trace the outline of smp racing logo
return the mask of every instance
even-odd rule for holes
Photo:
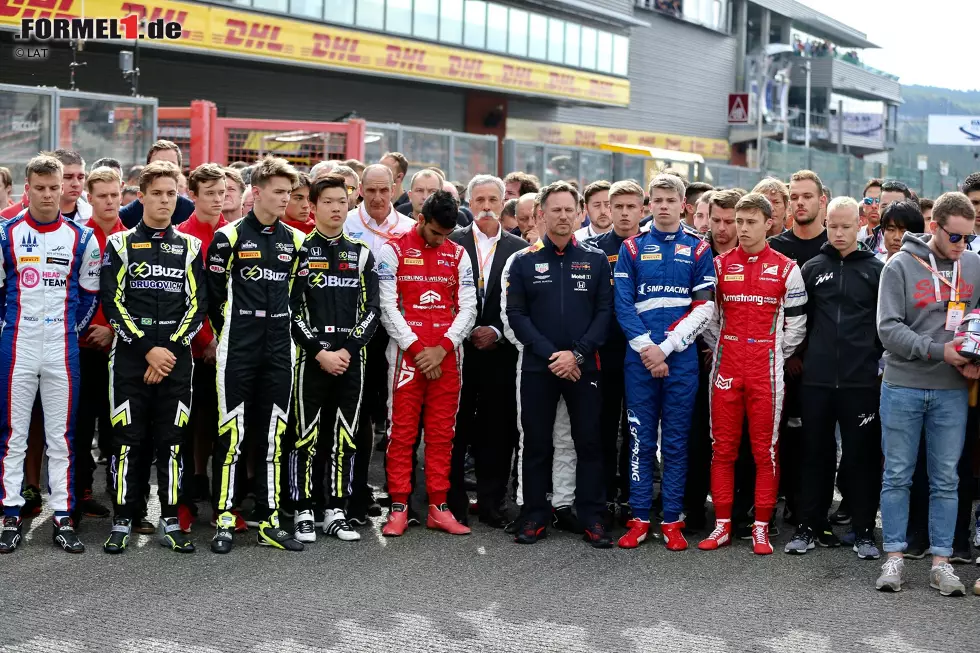
[[[638,429],[642,425],[641,421],[632,409],[627,409],[627,420],[632,443],[631,448],[630,473],[632,481],[637,482],[641,481],[640,474],[640,462],[639,457],[640,439]]]
[[[180,22],[158,18],[148,20],[141,18],[136,12],[122,17],[91,18],[87,17],[53,17],[21,18],[19,34],[15,35],[15,39],[25,41],[114,40],[176,40],[182,38],[182,28]]]

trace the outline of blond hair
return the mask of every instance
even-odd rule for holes
[[[87,177],[86,182],[86,190],[89,194],[93,193],[95,183],[115,183],[119,184],[121,189],[123,181],[115,169],[105,166],[101,166],[92,170]]]
[[[772,219],[772,206],[768,199],[762,193],[748,193],[738,200],[735,206],[735,211],[751,211],[755,210],[761,212],[767,221]]]
[[[140,192],[145,193],[149,187],[156,179],[164,177],[174,179],[175,185],[179,184],[180,170],[176,165],[168,161],[155,161],[148,164],[141,170],[139,180],[139,188]]]
[[[637,195],[642,201],[644,194],[642,187],[635,181],[630,179],[613,183],[609,189],[609,198],[611,202],[614,197],[621,195]]]
[[[665,189],[673,191],[677,193],[680,200],[685,202],[685,187],[683,179],[676,173],[662,173],[654,177],[648,186],[648,190],[651,195],[654,188]]]
[[[281,177],[287,179],[290,184],[290,188],[294,188],[297,184],[299,179],[298,173],[295,169],[289,162],[282,158],[266,157],[256,165],[251,175],[250,181],[250,185],[254,186],[263,187],[274,177]]]

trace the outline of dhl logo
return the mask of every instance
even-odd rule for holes
[[[589,95],[592,97],[608,99],[616,98],[616,94],[612,82],[591,79],[589,86]]]
[[[502,84],[520,86],[531,88],[535,86],[532,78],[533,68],[504,64],[502,68],[503,72],[501,82]]]
[[[403,47],[396,45],[386,45],[386,56],[383,61],[383,65],[390,68],[394,68],[402,70],[415,70],[421,72],[427,72],[430,68],[424,63],[426,52],[425,50],[411,47]]]
[[[225,45],[242,46],[248,49],[265,50],[275,52],[282,52],[283,44],[278,42],[281,27],[257,22],[249,22],[229,18],[226,22],[228,30],[223,41]]]
[[[597,146],[597,135],[595,131],[591,131],[575,130],[575,145],[580,146]]]
[[[558,144],[562,143],[562,134],[560,128],[544,128],[539,131],[539,139],[541,142]]]
[[[482,73],[483,60],[478,58],[467,58],[451,55],[449,57],[450,66],[447,73],[452,77],[457,77],[465,79],[470,79],[481,80],[488,77]]]
[[[161,20],[165,23],[175,22],[180,24],[182,28],[187,24],[188,12],[184,11],[180,11],[136,3],[124,2],[121,6],[122,13],[128,14],[137,14],[141,22],[144,18],[147,22],[154,22]],[[182,37],[186,39],[189,33],[182,31]]]
[[[68,18],[80,16],[81,2],[77,10],[73,11],[74,0],[0,0],[0,18],[18,17],[23,18]]]
[[[358,39],[336,36],[332,37],[328,34],[317,33],[313,34],[313,47],[311,51],[312,56],[329,60],[344,61],[352,63],[360,63],[362,59],[361,55],[356,54],[359,43]]]
[[[608,137],[610,142],[619,143],[629,143],[629,134],[625,132],[616,132],[610,131]]]
[[[714,142],[712,146],[712,153],[715,155],[727,155],[729,149],[727,144],[723,142]]]
[[[679,139],[665,138],[666,142],[665,147],[667,149],[676,150],[680,150],[682,146],[682,141]]]
[[[652,147],[657,147],[657,138],[654,136],[640,136],[637,142],[641,145]]]
[[[546,88],[549,90],[559,91],[574,94],[576,93],[575,75],[552,72],[549,75],[549,80]]]

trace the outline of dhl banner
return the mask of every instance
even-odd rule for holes
[[[123,17],[134,13],[150,20],[178,21],[182,27],[180,40],[165,42],[153,40],[153,45],[174,46],[314,65],[355,72],[395,75],[414,80],[421,79],[442,83],[573,100],[592,104],[629,106],[630,86],[626,79],[477,52],[459,50],[434,44],[345,29],[320,23],[307,22],[196,3],[155,0],[151,2],[130,2],[123,0],[0,0],[0,27],[20,28],[22,18],[98,18]]]
[[[510,139],[541,142],[558,145],[598,148],[603,144],[614,143],[637,145],[701,154],[705,158],[727,160],[730,156],[730,145],[726,140],[684,136],[651,132],[617,129],[584,125],[525,120],[508,117],[506,127],[506,137]]]

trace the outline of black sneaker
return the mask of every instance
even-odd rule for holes
[[[533,544],[547,537],[547,531],[546,526],[531,520],[524,520],[521,524],[515,537],[514,542],[522,544]]]
[[[804,555],[810,550],[815,549],[814,537],[813,532],[808,528],[802,525],[797,528],[795,533],[791,540],[784,546],[784,553],[794,555]]]
[[[954,546],[953,554],[949,557],[949,562],[956,564],[968,564],[972,562],[973,558],[968,545],[966,546]]]
[[[14,516],[8,516],[3,519],[2,531],[0,531],[0,554],[5,554],[14,552],[22,539],[22,518]]]
[[[367,503],[367,514],[372,517],[378,517],[382,516],[383,512],[382,507],[376,499],[372,493],[368,498]]]
[[[70,517],[52,517],[53,531],[53,542],[67,552],[76,554],[85,552],[85,546],[79,539],[75,530],[74,525]]]
[[[111,514],[110,510],[97,502],[94,498],[91,490],[85,490],[77,508],[83,516],[93,518],[108,518]]]
[[[578,519],[574,514],[570,506],[563,506],[558,508],[554,509],[552,521],[552,525],[557,529],[575,534],[582,534],[584,531]]]
[[[839,508],[829,515],[828,520],[832,525],[849,525],[852,521],[851,515],[847,512]]]
[[[909,543],[906,550],[902,556],[907,559],[919,560],[925,558],[931,548],[927,545],[920,543]]]
[[[216,532],[211,542],[210,547],[211,551],[217,554],[225,554],[230,552],[233,547],[233,535],[235,531],[236,521],[236,516],[231,512],[226,511],[217,516],[216,521]]]
[[[628,528],[627,523],[633,519],[633,515],[632,510],[628,502],[623,502],[618,504],[618,522],[620,527],[624,528]]]
[[[734,525],[733,534],[736,539],[751,541],[752,539],[752,524],[738,523]]]
[[[408,517],[407,522],[409,526],[421,526],[421,520],[417,512],[410,501],[407,508],[407,515]],[[369,515],[370,513],[370,507],[369,509]]]
[[[125,518],[117,517],[113,520],[113,524],[108,538],[102,546],[106,554],[115,554],[122,553],[126,548],[128,544],[131,532],[132,524],[132,520]]]
[[[503,530],[506,534],[515,535],[520,531],[521,524],[519,520],[515,519],[505,525]]]
[[[40,515],[42,507],[42,497],[40,488],[33,485],[28,485],[23,488],[22,495],[25,502],[21,508],[20,515],[23,518],[28,518]]]
[[[366,506],[359,502],[357,503],[351,502],[347,511],[347,520],[351,525],[358,526],[367,526],[370,522]]]
[[[826,526],[819,529],[816,533],[816,539],[819,546],[826,548],[836,548],[841,546],[841,542],[830,526]]]
[[[144,515],[133,523],[133,531],[138,534],[151,535],[156,533],[156,527]]]
[[[769,529],[768,529],[770,537],[775,537],[779,535],[780,531],[777,518],[773,516],[769,523]]]
[[[181,529],[178,518],[174,517],[171,518],[161,518],[159,524],[157,532],[158,541],[161,546],[168,547],[172,550],[181,553],[193,553],[196,547]]]
[[[591,527],[584,529],[583,540],[589,543],[594,548],[598,548],[605,549],[612,548],[613,542],[605,526],[601,521],[596,521]]]
[[[304,545],[295,539],[292,534],[279,527],[278,515],[274,514],[266,520],[259,522],[257,538],[260,546],[266,546],[289,551],[304,551]]]

